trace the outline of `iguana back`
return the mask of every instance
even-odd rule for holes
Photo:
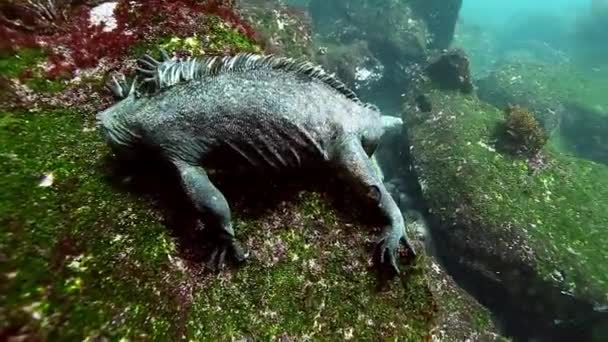
[[[140,123],[140,134],[147,141],[164,147],[181,158],[198,159],[207,167],[228,167],[245,166],[268,167],[279,169],[283,167],[296,167],[329,159],[332,147],[340,139],[346,135],[356,134],[361,135],[364,130],[378,121],[379,114],[371,109],[347,98],[321,81],[308,79],[278,70],[263,70],[257,70],[226,73],[215,76],[205,76],[198,79],[176,85],[150,96],[145,106],[133,113],[133,119]],[[173,148],[185,144],[189,147],[178,149]]]
[[[141,71],[140,75],[153,75],[146,80],[153,88],[141,94],[137,100],[141,104],[129,114],[129,126],[138,126],[137,135],[149,145],[162,146],[169,157],[180,157],[215,167],[258,166],[275,168],[301,166],[306,163],[327,160],[336,141],[347,135],[365,135],[372,151],[379,140],[382,130],[379,111],[375,107],[363,103],[340,82],[320,68],[305,62],[299,63],[283,58],[244,54],[222,59],[211,58],[158,62]]]

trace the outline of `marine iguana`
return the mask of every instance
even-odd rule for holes
[[[229,205],[222,193],[208,178],[209,168],[267,168],[277,171],[322,164],[342,174],[361,195],[373,201],[386,223],[376,247],[376,260],[398,273],[396,254],[400,243],[404,243],[410,254],[415,256],[415,251],[406,237],[404,219],[397,205],[383,184],[381,176],[375,170],[373,154],[385,130],[401,125],[401,119],[382,115],[377,107],[363,102],[341,82],[312,63],[273,55],[239,54],[233,56],[178,59],[170,57],[163,50],[160,62],[147,54],[138,61],[139,66],[132,82],[128,82],[123,74],[111,77],[107,85],[119,101],[97,115],[98,125],[106,142],[115,153],[133,157],[141,146],[150,147],[177,170],[183,190],[199,213],[207,219],[204,225],[214,227],[219,239],[208,260],[208,265],[222,269],[227,254],[242,262],[248,255],[235,237]]]

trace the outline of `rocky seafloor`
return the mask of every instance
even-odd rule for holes
[[[556,69],[531,63],[506,64],[481,80],[473,80],[464,54],[443,54],[450,46],[461,1],[298,1],[262,0],[240,1],[51,1],[53,8],[28,7],[24,1],[6,1],[0,7],[0,261],[0,340],[316,340],[493,341],[507,338],[553,340],[577,336],[582,340],[601,341],[607,304],[605,239],[608,172],[604,134],[606,105],[601,71],[583,74],[575,69]],[[335,73],[359,94],[405,120],[404,131],[380,150],[387,182],[407,188],[394,196],[415,198],[419,205],[402,200],[410,234],[422,255],[414,262],[403,257],[403,275],[386,283],[376,275],[370,261],[378,226],[365,207],[333,175],[288,175],[280,179],[261,179],[254,184],[217,175],[214,179],[232,204],[236,235],[252,253],[251,261],[216,274],[205,269],[206,241],[193,212],[173,178],[160,164],[118,165],[95,128],[94,114],[114,102],[103,84],[109,72],[133,73],[136,59],[146,53],[156,53],[159,46],[178,56],[218,55],[252,52],[309,58]],[[501,135],[496,134],[510,105],[520,105],[532,126],[526,131],[547,134],[547,142],[532,155],[513,155],[500,149]],[[390,21],[368,20],[388,15]]]
[[[131,167],[117,164],[95,128],[93,115],[113,102],[103,83],[109,72],[132,73],[137,58],[160,47],[178,55],[231,54],[238,52],[264,52],[290,56],[313,55],[310,22],[302,11],[277,1],[255,1],[238,6],[229,2],[208,1],[96,2],[73,7],[57,1],[53,17],[15,1],[3,4],[2,55],[0,62],[2,109],[0,121],[1,171],[0,219],[3,233],[0,242],[0,335],[2,340],[233,340],[371,339],[390,338],[415,341],[434,338],[459,340],[473,336],[497,339],[488,312],[457,286],[435,261],[425,256],[405,269],[404,276],[382,286],[369,264],[377,227],[365,217],[365,209],[334,182],[330,174],[311,179],[297,175],[299,186],[292,186],[293,178],[252,185],[217,179],[233,207],[236,234],[252,252],[252,261],[217,274],[204,269],[205,242],[190,207],[161,166]]]

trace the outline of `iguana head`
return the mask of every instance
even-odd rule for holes
[[[132,149],[135,142],[139,137],[130,123],[130,118],[140,105],[140,101],[136,95],[137,80],[135,78],[130,85],[122,74],[111,78],[106,85],[112,92],[114,96],[118,101],[110,107],[98,113],[96,117],[97,121],[97,125],[105,141],[114,151],[122,154],[127,153]]]
[[[368,119],[363,121],[364,127],[361,134],[361,143],[368,156],[371,157],[377,148],[383,135],[390,130],[399,129],[402,124],[402,120],[399,118],[390,116],[382,115],[377,107],[370,105],[366,105],[366,110],[370,111],[364,116]]]

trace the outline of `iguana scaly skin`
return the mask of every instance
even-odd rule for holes
[[[240,261],[247,257],[234,235],[229,206],[221,191],[207,177],[208,169],[269,168],[277,171],[323,164],[332,167],[348,181],[362,195],[374,201],[386,224],[378,243],[378,260],[399,272],[395,256],[402,241],[414,256],[414,250],[406,238],[404,220],[395,202],[385,188],[372,156],[385,130],[402,124],[400,119],[381,115],[378,109],[362,102],[339,81],[315,65],[286,58],[241,53],[233,57],[208,57],[197,59],[170,59],[163,51],[163,61],[158,61],[149,56],[142,58],[134,80],[130,86],[123,75],[112,78],[108,86],[120,101],[98,114],[98,124],[107,143],[117,154],[137,154],[138,147],[152,148],[177,169],[183,189],[201,215],[206,218],[205,225],[217,229],[219,241],[209,260],[210,265],[222,267],[227,253]]]

